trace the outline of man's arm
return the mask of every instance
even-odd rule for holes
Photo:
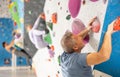
[[[93,17],[95,18],[91,19],[87,27],[88,28],[86,28],[77,35],[81,36],[83,39],[87,36],[85,35],[88,35],[88,33],[91,29],[92,28],[92,24],[95,20],[97,17]]]
[[[91,29],[93,27],[89,26],[88,27],[79,33],[78,36],[80,36],[84,39],[86,36],[87,34],[88,36],[88,33]]]
[[[111,54],[112,49],[111,40],[111,36],[113,32],[113,23],[115,22],[112,22],[109,26],[107,32],[105,34],[104,38],[103,43],[100,50],[98,51],[100,52],[97,52],[91,53],[87,55],[87,64],[89,65],[93,65],[101,63],[109,59]]]
[[[38,17],[34,24],[32,29],[36,29],[38,27],[40,20],[40,16],[38,16]]]
[[[33,32],[29,32],[29,38],[30,40],[34,45],[34,41]]]

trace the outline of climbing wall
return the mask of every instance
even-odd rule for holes
[[[73,33],[77,33],[75,32],[80,28],[75,24],[77,20],[80,25],[79,21],[82,21],[82,24],[84,24],[86,28],[91,18],[92,20],[96,15],[98,19],[97,24],[100,24],[99,29],[93,30],[94,31],[93,33],[89,35],[89,42],[87,42],[85,47],[83,48],[82,53],[87,52],[94,52],[99,50],[103,41],[103,37],[105,33],[109,23],[115,19],[119,16],[120,16],[120,0],[47,0],[45,4],[45,8],[44,9],[47,16],[47,22],[49,22],[53,23],[52,32],[53,37],[52,40],[53,40],[53,44],[55,47],[55,51],[57,56],[59,56],[63,51],[61,47],[60,42],[62,35],[66,32],[64,31],[69,30],[73,32]],[[120,32],[119,31],[115,33],[114,33],[112,37],[112,48],[113,46],[112,53],[110,59],[110,60],[99,65],[96,65],[94,69],[96,70],[100,70],[93,74],[95,74],[95,77],[120,77],[120,62],[118,61],[119,59],[119,39]],[[54,23],[53,20],[52,15],[55,13],[57,13],[57,23]],[[100,31],[97,31],[98,30]]]
[[[76,22],[73,22],[77,19],[81,21],[82,21],[86,28],[90,20],[96,16],[97,16],[98,20],[99,20],[100,28],[99,32],[95,32],[88,37],[92,39],[87,40],[90,42],[86,44],[86,45],[82,51],[83,52],[93,52],[98,50],[99,42],[101,35],[102,31],[103,23],[104,18],[107,4],[107,1],[101,0],[99,1],[95,0],[97,1],[83,0],[76,0],[75,3],[77,4],[73,4],[73,7],[71,7],[72,3],[75,1],[73,0],[56,0],[58,1],[54,0],[47,0],[45,4],[45,7],[44,8],[46,16],[47,16],[46,21],[47,22],[52,23],[52,29],[53,27],[51,34],[52,32],[53,38],[52,36],[53,44],[55,47],[56,56],[59,56],[63,51],[61,47],[60,42],[62,35],[66,32],[64,31],[69,30],[73,32],[74,33],[77,29],[77,28],[75,29],[74,23]],[[58,22],[54,23],[53,19],[54,21],[53,14],[56,13],[56,15],[57,13],[56,20]],[[78,13],[78,14],[72,16],[73,13],[74,15],[74,11],[76,11],[77,9]],[[76,5],[76,7],[80,7],[76,9],[74,5]],[[69,9],[73,9],[72,11]],[[69,1],[73,1],[73,2],[71,2]],[[73,29],[74,27],[74,31]]]
[[[17,35],[20,35],[20,37],[16,37],[15,42],[15,44],[22,48],[23,48],[23,40],[24,36],[23,38],[24,30],[24,4],[23,0],[10,0],[9,3],[8,8],[11,15],[11,19],[13,20],[14,24],[13,23],[14,27],[14,33],[15,31]]]
[[[112,37],[112,53],[110,58],[111,59],[101,64],[95,66],[95,70],[96,69],[103,72],[108,74],[112,76],[113,77],[120,77],[120,62],[118,61],[120,58],[120,45],[119,47],[120,43],[120,40],[119,42],[120,37],[118,36],[120,36],[120,32],[119,31],[115,33],[114,33]],[[104,25],[102,29],[102,31],[104,31],[105,32],[107,28],[109,23],[114,20],[119,16],[120,16],[120,11],[119,13],[120,9],[119,10],[120,6],[120,0],[109,0],[106,13],[104,22],[103,26]],[[99,49],[103,40],[104,33],[101,34],[100,44]]]
[[[10,18],[11,16],[9,11],[8,6],[5,6],[9,4],[9,1],[5,0],[1,0],[0,3],[0,18]]]
[[[76,28],[76,20],[80,24],[82,21],[82,25],[83,23],[86,28],[90,20],[96,16],[97,16],[97,24],[99,25],[99,29],[93,30],[94,31],[93,33],[89,35],[89,39],[86,44],[82,51],[82,53],[87,52],[97,52],[100,47],[103,37],[104,34],[107,28],[106,26],[114,19],[119,15],[118,9],[119,9],[118,5],[120,1],[120,0],[113,1],[113,0],[78,0],[47,0],[45,4],[44,10],[47,17],[45,22],[52,23],[52,29],[51,34],[53,35],[52,40],[53,40],[53,44],[55,47],[55,54],[57,58],[63,51],[61,47],[60,42],[62,36],[65,32],[65,31],[69,30],[73,32],[74,33],[76,33],[77,29],[79,32],[79,27]],[[120,39],[116,37],[116,39],[114,39],[113,44],[112,42],[114,49],[115,53],[111,54],[114,55],[111,59],[112,59],[107,62],[102,64],[102,65],[95,66],[96,68],[94,69],[97,69],[101,71],[102,72],[98,72],[94,73],[95,75],[95,77],[101,76],[104,77],[109,77],[113,76],[115,77],[119,77],[119,68],[116,68],[120,65],[118,61],[118,63],[116,63],[118,59],[115,58],[118,58],[119,54],[117,54],[119,49],[118,44],[116,44],[115,40]],[[56,21],[58,22],[54,23],[54,19],[53,14],[55,13],[57,14]],[[119,31],[117,34],[113,35],[114,38],[119,35]],[[113,9],[115,9],[118,11],[113,11]],[[110,67],[115,67],[114,69]],[[106,9],[107,7],[107,11],[106,13]],[[111,17],[112,15],[113,13],[113,17]],[[115,74],[115,70],[117,71]],[[117,50],[115,49],[118,48]],[[79,22],[80,21],[81,21],[80,23]]]
[[[33,44],[30,41],[28,37],[28,35],[25,29],[25,33],[23,23],[26,27],[27,24],[33,25],[36,19],[42,11],[44,11],[46,15],[46,22],[47,26],[49,29],[51,38],[52,38],[51,44],[53,45],[55,50],[54,49],[56,61],[58,61],[56,64],[59,62],[58,58],[61,54],[63,51],[60,44],[61,37],[62,37],[66,30],[71,30],[74,34],[77,30],[74,25],[75,23],[76,25],[76,19],[80,20],[85,26],[86,27],[90,20],[96,16],[97,16],[99,22],[100,28],[98,32],[95,30],[93,31],[95,32],[90,35],[89,34],[89,39],[86,45],[82,51],[82,53],[85,52],[93,52],[98,51],[102,43],[104,34],[106,31],[108,24],[118,16],[120,16],[119,10],[120,4],[120,0],[45,0],[25,0],[25,8],[23,8],[23,4],[24,0],[13,0],[13,2],[15,1],[16,3],[11,4],[11,2],[9,3],[8,1],[10,0],[0,0],[0,43],[1,42],[5,40],[7,40],[9,43],[12,38],[12,36],[11,34],[13,30],[14,29],[19,30],[20,28],[20,33],[22,34],[22,38],[16,40],[16,44],[17,44],[22,47],[29,52],[30,55],[34,56],[35,52],[37,51]],[[96,65],[94,69],[96,69],[100,71],[105,73],[110,75],[114,77],[120,77],[120,67],[119,69],[120,62],[118,61],[119,59],[119,37],[118,37],[120,34],[119,32],[117,32],[113,34],[112,39],[112,47],[113,45],[112,54],[110,60],[99,65]],[[11,54],[7,52],[3,49],[1,45],[0,46],[0,54],[4,55],[2,56],[0,56],[0,61],[1,59],[0,66],[6,65],[4,64],[11,65]],[[21,65],[23,64],[24,65],[25,63],[24,58],[23,60],[20,56],[17,63]],[[13,5],[18,6],[18,10],[14,9],[14,12],[11,11]],[[102,77],[108,77],[110,76],[106,75],[103,76],[103,73],[100,75],[98,76]],[[16,12],[17,10],[17,13],[13,14],[12,13]],[[1,10],[5,9],[5,11],[1,11]],[[25,15],[24,18],[23,20],[23,15]],[[5,6],[5,5],[9,5],[10,6]],[[14,16],[17,15],[18,15],[18,17]],[[22,4],[22,8],[20,6],[21,6]],[[22,13],[25,12],[25,14]],[[24,40],[24,45],[23,43]],[[74,6],[73,4],[74,2]],[[23,33],[24,31],[24,35]]]
[[[0,0],[0,56],[1,54],[0,59],[0,66],[11,66],[12,62],[12,57],[11,53],[8,53],[2,46],[2,42],[5,41],[8,43],[10,43],[14,36],[12,35],[13,31],[17,31],[20,36],[19,37],[15,37],[15,44],[23,48],[23,25],[24,21],[23,23],[24,19],[23,21],[24,11],[24,10],[23,6],[24,8],[23,4],[24,6],[23,2],[24,4],[23,0]],[[17,62],[16,64],[21,66],[22,65],[26,65],[26,59],[23,57],[17,57]]]
[[[24,7],[25,5],[24,10],[25,15],[24,18],[24,24],[25,26],[29,24],[32,25],[33,25],[35,21],[41,12],[43,11],[45,0],[25,0]],[[33,44],[31,42],[28,36],[28,34],[25,29],[24,35],[25,39],[24,37],[24,48],[28,51],[30,52],[31,56],[35,56],[34,55],[36,52],[37,51]]]
[[[1,54],[0,59],[1,63],[0,61],[0,66],[9,65],[11,65],[11,61],[12,55],[5,50],[2,46],[2,42],[5,41],[9,43],[11,41],[12,37],[13,23],[13,21],[9,18],[0,18],[0,56]],[[9,29],[8,30],[8,28],[9,28]]]

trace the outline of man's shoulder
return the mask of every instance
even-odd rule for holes
[[[64,52],[63,52],[60,57],[62,59],[60,60],[65,60],[69,59],[69,60],[74,58],[79,56],[78,55],[77,53],[69,53],[71,54]]]

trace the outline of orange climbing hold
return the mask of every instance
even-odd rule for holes
[[[51,60],[52,59],[48,59],[49,63]]]
[[[114,30],[120,30],[120,17],[118,17],[114,23]]]
[[[49,48],[53,51],[54,51],[54,47],[53,45]]]
[[[52,16],[52,23],[55,23],[56,25],[57,21],[57,13],[53,13]]]

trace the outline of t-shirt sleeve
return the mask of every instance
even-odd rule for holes
[[[33,34],[35,35],[39,35],[37,36],[41,35],[45,35],[45,31],[35,30],[33,30]]]
[[[77,60],[78,64],[82,65],[83,66],[88,66],[87,63],[87,59],[86,61],[87,55],[89,53],[81,53],[77,55]]]
[[[29,33],[29,37],[30,41],[34,44],[34,39],[32,35],[32,34],[31,30]]]

